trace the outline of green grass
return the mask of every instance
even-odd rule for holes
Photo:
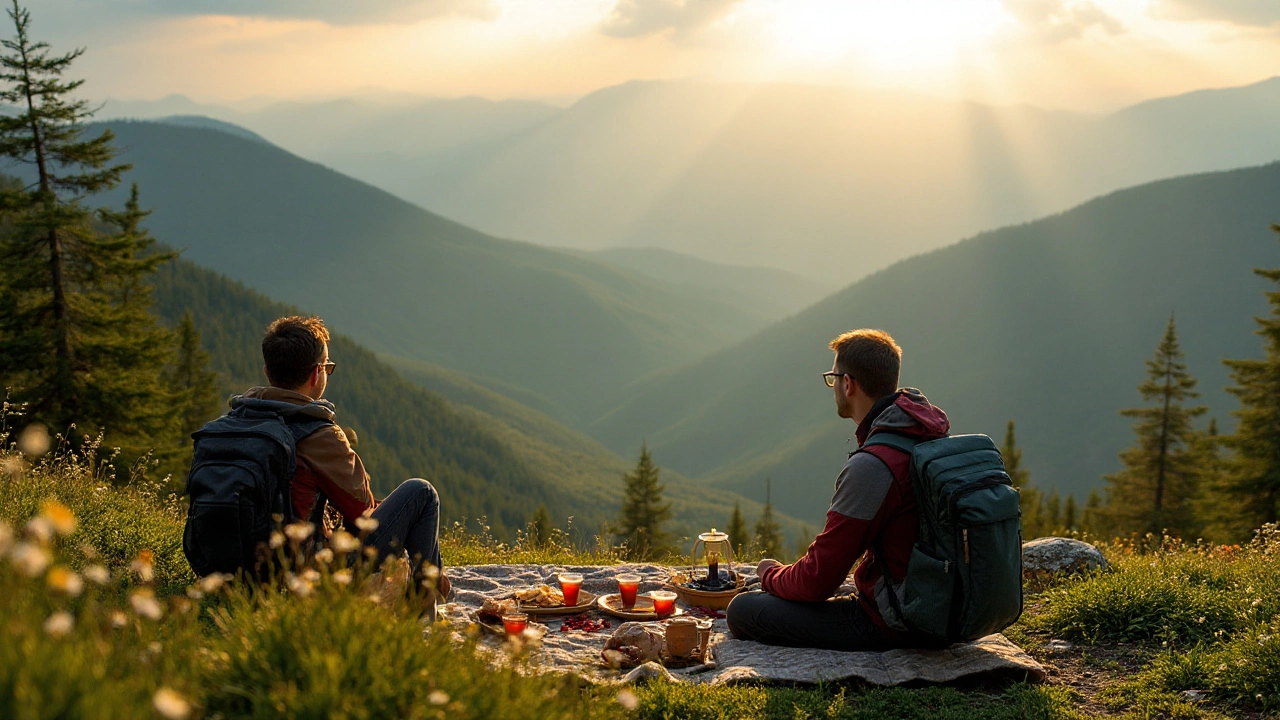
[[[1059,684],[956,687],[876,688],[847,683],[819,687],[761,686],[711,687],[653,682],[632,688],[583,688],[571,678],[535,675],[519,653],[496,659],[439,630],[424,634],[416,602],[365,569],[315,564],[256,592],[233,584],[203,587],[191,575],[180,552],[181,508],[158,497],[143,477],[115,485],[91,444],[86,453],[57,452],[32,466],[12,450],[0,451],[0,718],[103,718],[153,715],[158,692],[189,706],[189,717],[290,717],[805,718],[1075,718],[1092,717],[1217,719],[1280,709],[1280,532],[1269,527],[1246,547],[1185,546],[1172,541],[1104,546],[1113,563],[1108,571],[1060,581],[1029,597],[1029,613],[1006,634],[1050,663],[1071,669],[1040,649],[1049,637],[1075,638],[1077,668],[1104,680],[1075,690]],[[441,536],[448,565],[480,563],[611,564],[620,560],[608,547],[578,548],[561,532],[540,545],[523,533],[508,545],[454,525]],[[1181,695],[1192,688],[1206,694],[1202,702]]]

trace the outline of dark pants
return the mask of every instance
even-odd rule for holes
[[[366,545],[377,548],[379,564],[388,556],[403,556],[406,552],[415,578],[419,578],[425,563],[442,568],[438,537],[440,506],[439,496],[433,486],[426,480],[415,478],[401,483],[371,514],[378,522],[378,526],[365,540]]]
[[[771,645],[827,649],[843,651],[876,651],[915,645],[910,637],[896,635],[877,626],[853,596],[839,597],[820,602],[799,602],[782,599],[761,591],[741,593],[733,599],[726,612],[730,632],[737,639],[752,640]]]

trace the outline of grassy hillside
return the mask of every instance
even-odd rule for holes
[[[393,163],[422,168],[413,184],[384,185],[385,162],[341,164],[342,169],[481,230],[552,244],[592,249],[616,246],[653,246],[715,259],[786,268],[844,284],[895,261],[993,227],[1030,220],[1125,186],[1178,175],[1243,166],[1280,159],[1280,77],[1258,84],[1147,102],[1111,115],[1087,115],[948,100],[903,92],[784,84],[739,85],[677,81],[634,82],[594,92],[547,121],[484,147],[424,159],[408,151]]]
[[[955,431],[1001,434],[1008,419],[1016,419],[1024,457],[1036,482],[1081,496],[1105,473],[1119,468],[1116,453],[1133,440],[1128,424],[1116,411],[1141,403],[1136,389],[1171,312],[1176,312],[1182,348],[1213,415],[1228,428],[1234,403],[1221,389],[1229,383],[1222,357],[1254,357],[1261,353],[1251,316],[1264,311],[1263,282],[1251,274],[1251,267],[1280,265],[1280,249],[1268,225],[1280,218],[1280,163],[1261,167],[1173,179],[1118,192],[1049,218],[980,235],[950,247],[908,260],[856,283],[794,317],[699,362],[634,384],[628,401],[596,423],[592,434],[616,449],[638,434],[675,470],[731,488],[748,487],[768,475],[789,485],[778,506],[800,517],[814,519],[823,511],[854,426],[835,417],[831,392],[817,376],[832,363],[827,340],[853,327],[880,327],[892,333],[904,348],[903,385],[916,385],[951,414]]]
[[[599,531],[602,522],[615,517],[622,500],[622,476],[633,468],[639,453],[639,440],[615,453],[589,437],[556,422],[550,418],[495,391],[482,381],[429,364],[383,355],[383,360],[414,382],[449,399],[457,413],[489,431],[509,448],[513,454],[571,498],[575,527],[588,534]],[[740,502],[744,516],[753,524],[763,509],[764,487],[744,486],[733,492],[691,480],[664,468],[661,480],[666,484],[666,497],[673,502],[672,529],[678,537],[690,537],[711,527],[726,527],[734,504]],[[801,522],[786,514],[775,514],[787,539],[795,540],[806,531]],[[654,458],[660,464],[665,464],[660,454]]]
[[[135,165],[125,180],[139,182],[144,206],[156,208],[148,223],[159,240],[186,250],[184,257],[226,274],[271,297],[318,312],[368,348],[496,378],[545,398],[542,408],[561,420],[590,417],[614,403],[623,384],[658,368],[686,362],[759,328],[759,322],[729,305],[683,294],[649,279],[592,259],[488,236],[439,217],[374,188],[268,145],[212,130],[150,123],[112,123],[124,161]]]
[[[393,359],[412,382],[366,349],[341,334],[331,344],[331,356],[340,364],[326,394],[339,408],[339,422],[357,430],[360,452],[373,478],[375,491],[382,496],[407,477],[420,476],[433,480],[442,495],[446,520],[472,521],[485,515],[500,537],[524,526],[540,502],[546,504],[559,525],[572,516],[576,541],[589,542],[621,505],[622,475],[633,465],[590,439],[463,376],[423,362]],[[220,372],[229,393],[262,383],[260,345],[262,330],[272,319],[295,311],[221,275],[184,260],[162,266],[155,279],[157,312],[171,324],[191,309],[215,369]],[[741,501],[747,518],[758,517],[761,505],[731,492],[668,476],[668,497],[674,502],[672,530],[683,537],[726,522],[734,503]],[[782,515],[783,529],[793,538],[800,530],[800,522]]]

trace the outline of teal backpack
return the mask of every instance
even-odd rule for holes
[[[919,535],[911,554],[900,600],[892,590],[888,594],[891,605],[910,630],[946,642],[970,641],[1005,629],[1020,617],[1022,610],[1022,563],[1019,494],[1005,470],[1001,454],[990,438],[984,435],[961,435],[920,442],[886,432],[877,432],[864,445],[885,445],[911,454],[910,477],[919,507]],[[888,576],[882,560],[881,571]]]

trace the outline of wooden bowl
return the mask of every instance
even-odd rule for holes
[[[735,571],[733,574],[735,579],[735,586],[727,590],[717,591],[706,591],[683,586],[693,578],[687,573],[679,572],[672,575],[667,584],[670,589],[678,594],[682,602],[690,606],[699,606],[719,610],[725,609],[736,595],[741,592],[745,584],[745,580],[743,576]]]

